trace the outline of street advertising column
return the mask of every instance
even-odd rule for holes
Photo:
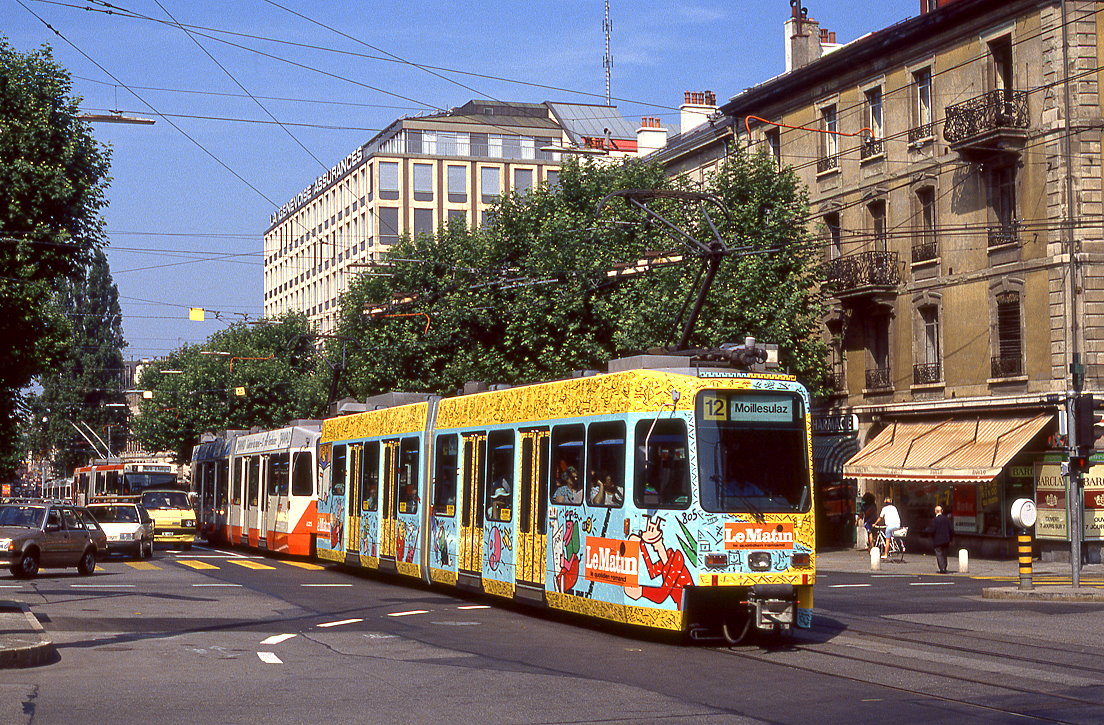
[[[1059,462],[1036,463],[1036,491],[1035,500],[1038,516],[1035,527],[1035,539],[1046,540],[1070,541],[1069,520],[1067,502],[1067,482],[1061,471],[1061,466]]]

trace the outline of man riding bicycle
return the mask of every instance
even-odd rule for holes
[[[895,534],[901,527],[901,518],[898,509],[894,506],[891,497],[886,497],[883,506],[875,523],[875,526],[885,525],[886,546],[882,553],[882,559],[889,559],[889,544],[892,540]]]

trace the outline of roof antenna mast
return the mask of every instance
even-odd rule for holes
[[[610,51],[610,38],[612,30],[612,23],[610,19],[609,0],[605,0],[605,16],[603,26],[605,37],[605,54],[603,60],[603,65],[605,70],[606,98],[606,105],[611,106],[611,75],[613,64],[613,58]]]

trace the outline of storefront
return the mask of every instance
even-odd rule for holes
[[[859,450],[858,437],[858,418],[852,414],[813,414],[812,419],[812,442],[816,507],[817,547],[853,546],[855,542],[855,518],[857,491],[857,480],[843,475],[843,464]]]
[[[1070,493],[1068,476],[1062,476],[1062,464],[1065,460],[1065,454],[1058,452],[1045,455],[1034,467],[1034,478],[1038,516],[1034,532],[1039,556],[1046,561],[1068,561],[1070,556],[1071,508],[1073,498]],[[1082,550],[1086,563],[1101,563],[1104,559],[1101,552],[1104,547],[1104,460],[1094,458],[1090,467],[1083,477],[1083,498],[1082,502],[1083,542]]]
[[[888,495],[902,514],[902,524],[909,528],[907,543],[912,550],[929,549],[934,506],[939,505],[953,517],[957,545],[981,557],[1006,557],[1015,553],[1015,530],[1008,515],[1012,501],[1020,497],[1034,498],[1036,482],[1036,463],[1044,458],[1047,434],[1053,426],[1053,413],[998,416],[981,416],[918,420],[910,419],[891,422],[843,466],[844,475],[858,479],[860,493],[873,492],[880,506]]]

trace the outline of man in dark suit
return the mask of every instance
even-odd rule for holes
[[[936,505],[934,510],[935,516],[932,526],[932,542],[934,547],[939,574],[947,574],[947,551],[954,537],[953,524],[950,518],[945,515],[941,506]]]

